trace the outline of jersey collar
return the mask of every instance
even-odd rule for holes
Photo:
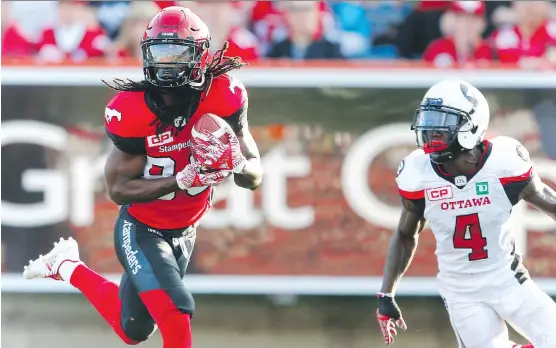
[[[465,185],[459,185],[461,186],[456,185],[455,180],[456,177],[464,176],[466,179],[466,184],[481,170],[488,159],[492,151],[492,144],[488,140],[484,140],[481,145],[482,149],[482,154],[480,159],[479,164],[474,171],[469,173],[465,175],[451,175],[443,171],[442,166],[431,161],[430,162],[431,165],[436,174],[441,178],[451,183],[455,186],[461,188],[465,187]]]

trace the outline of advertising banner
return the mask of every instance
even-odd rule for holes
[[[265,175],[263,186],[254,192],[236,187],[230,182],[215,189],[214,207],[201,222],[186,281],[193,292],[212,293],[370,294],[378,289],[392,230],[396,227],[400,210],[399,199],[394,178],[401,159],[415,148],[414,134],[409,130],[413,114],[427,88],[248,87],[250,99],[249,122],[262,153]],[[24,281],[19,274],[28,260],[48,251],[57,238],[72,236],[79,241],[83,260],[91,267],[117,281],[122,270],[113,251],[113,226],[119,208],[107,198],[102,174],[105,158],[110,145],[102,126],[104,106],[114,92],[103,86],[12,85],[2,85],[2,291],[66,291],[70,288],[51,281]],[[540,174],[549,184],[556,183],[556,164],[547,157],[556,153],[556,141],[546,134],[556,107],[556,97],[551,89],[487,88],[484,93],[490,101],[492,116],[489,137],[505,135],[517,138],[529,149]],[[528,268],[544,289],[556,295],[556,244],[555,223],[540,213],[521,205],[514,211],[514,224],[518,247],[525,255]],[[434,237],[428,229],[423,232],[416,257],[400,289],[402,295],[436,295],[434,279],[437,269]]]

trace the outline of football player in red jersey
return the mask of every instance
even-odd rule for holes
[[[260,185],[263,173],[258,148],[249,131],[246,116],[248,104],[246,91],[242,83],[228,75],[228,71],[242,67],[241,59],[224,57],[226,46],[209,62],[210,32],[202,20],[189,9],[182,7],[167,7],[153,17],[148,25],[141,41],[145,79],[140,82],[116,80],[110,87],[120,91],[105,107],[105,125],[107,133],[114,144],[105,166],[105,177],[109,194],[113,201],[122,206],[115,228],[115,250],[124,271],[119,287],[80,262],[76,240],[62,240],[47,254],[33,261],[25,268],[24,275],[27,279],[45,277],[67,281],[81,291],[125,343],[136,344],[147,339],[158,326],[166,348],[192,347],[190,321],[195,302],[182,281],[194,245],[196,225],[210,206],[211,189],[232,174],[236,185],[253,190]],[[215,143],[210,154],[204,154],[201,146],[192,153],[191,128],[201,116],[208,113],[218,115],[227,121],[233,132],[228,132],[229,142]],[[200,170],[202,160],[220,155],[219,171],[205,172]]]

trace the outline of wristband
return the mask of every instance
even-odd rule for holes
[[[378,297],[388,297],[393,298],[394,296],[394,294],[392,293],[386,293],[378,292]]]

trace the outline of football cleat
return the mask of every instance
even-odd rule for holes
[[[51,278],[57,280],[62,280],[62,279],[59,273],[59,269],[61,264],[66,261],[73,262],[81,262],[79,256],[78,243],[71,237],[67,240],[60,238],[59,242],[55,242],[52,250],[45,255],[41,255],[35,260],[30,260],[28,265],[24,267],[23,275],[25,279],[44,278]]]

